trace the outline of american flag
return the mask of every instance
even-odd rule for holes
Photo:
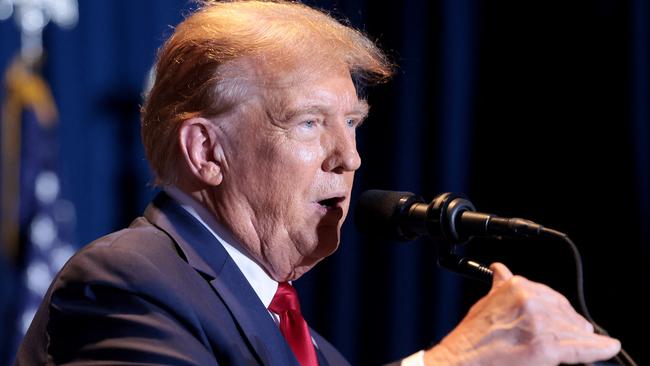
[[[4,322],[7,326],[3,338],[10,341],[4,343],[0,362],[11,360],[41,301],[54,276],[74,252],[73,240],[76,217],[74,206],[62,197],[57,134],[57,113],[48,85],[38,73],[36,66],[17,57],[5,74],[5,96],[2,108],[2,178],[1,183],[2,215],[1,230],[5,256],[14,268],[14,278],[18,280],[13,287],[13,295],[9,300],[10,309]]]

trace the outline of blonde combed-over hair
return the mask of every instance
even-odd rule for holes
[[[238,59],[246,57],[277,67],[306,60],[316,63],[347,68],[355,81],[365,84],[373,84],[385,81],[391,76],[393,67],[386,57],[371,40],[358,31],[340,23],[327,14],[297,2],[279,1],[223,1],[219,2],[208,2],[178,25],[172,35],[159,50],[155,70],[155,80],[141,110],[142,124],[142,138],[146,155],[156,175],[156,184],[167,185],[175,183],[179,148],[177,138],[178,129],[182,121],[198,116],[211,118],[227,111],[238,102],[237,81],[232,72],[223,72],[237,64]]]

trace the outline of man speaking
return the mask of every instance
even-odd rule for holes
[[[276,365],[347,365],[340,353],[305,323],[292,282],[336,250],[349,205],[354,173],[362,163],[356,149],[355,131],[368,114],[368,104],[359,96],[358,87],[387,80],[393,71],[382,52],[364,35],[305,5],[291,2],[238,1],[209,3],[182,22],[158,53],[155,82],[142,109],[142,141],[162,192],[129,228],[110,234],[85,247],[67,263],[50,288],[20,348],[17,365],[71,364]],[[414,354],[396,364],[427,365],[548,365],[596,361],[616,355],[620,342],[593,333],[593,327],[574,310],[563,296],[545,286],[511,274],[503,265],[493,264],[494,281],[490,292],[475,305],[459,325],[435,347]]]

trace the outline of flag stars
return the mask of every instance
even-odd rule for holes
[[[37,199],[43,204],[49,204],[55,201],[59,194],[60,188],[59,179],[57,175],[51,171],[47,170],[38,174],[35,181],[35,194]]]

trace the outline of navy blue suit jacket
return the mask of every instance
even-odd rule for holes
[[[161,192],[146,210],[144,216],[135,220],[129,228],[110,234],[85,247],[67,263],[52,284],[19,350],[16,365],[77,364],[101,365],[116,364],[231,365],[298,365],[283,336],[252,288],[222,246],[199,222],[165,194]],[[339,352],[317,333],[312,331],[321,365],[349,365]]]

